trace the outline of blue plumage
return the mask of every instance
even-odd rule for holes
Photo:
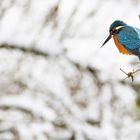
[[[118,37],[118,41],[128,50],[133,53],[137,55],[140,55],[140,49],[139,51],[140,45],[140,30],[137,28],[130,26],[126,26],[122,28],[122,29],[117,36]]]
[[[139,29],[135,27],[130,26],[122,21],[118,20],[114,21],[110,26],[109,31],[109,35],[108,37],[104,42],[102,46],[104,46],[111,38],[113,36],[114,41],[119,51],[124,54],[132,54],[138,56],[140,60],[140,29]]]
[[[120,20],[118,20],[114,21],[110,26],[109,31],[110,33],[114,27],[122,26],[126,26],[127,24]]]

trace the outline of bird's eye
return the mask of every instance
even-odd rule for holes
[[[118,27],[113,27],[110,33],[112,34],[116,34],[120,32],[119,31],[125,26],[116,26]]]
[[[112,32],[116,31],[117,29],[117,27],[114,27],[112,30]]]
[[[114,31],[115,33],[116,29],[115,28],[112,28],[112,30],[110,32],[112,35]]]

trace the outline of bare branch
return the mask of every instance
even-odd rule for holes
[[[120,68],[121,71],[126,75],[127,75],[127,77],[123,79],[125,80],[129,78],[131,78],[133,83],[134,80],[134,74],[138,72],[139,70],[140,72],[140,69],[138,69],[134,71],[134,70],[131,72],[126,73],[125,71]]]

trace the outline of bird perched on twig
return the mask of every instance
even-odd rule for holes
[[[103,47],[113,36],[114,42],[120,53],[125,54],[131,55],[135,55],[138,56],[138,57],[140,61],[140,29],[137,28],[129,25],[122,21],[118,20],[114,21],[110,26],[109,31],[109,35],[101,47]],[[134,80],[134,74],[139,71],[140,71],[140,69],[138,69],[138,70],[126,73],[124,70],[120,69],[121,71],[127,75],[128,76],[124,79],[131,78],[133,83]]]

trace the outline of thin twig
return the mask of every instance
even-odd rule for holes
[[[133,70],[132,72],[128,72],[128,73],[123,70],[120,68],[120,69],[123,73],[127,75],[127,77],[122,80],[125,80],[129,78],[131,78],[133,83],[134,80],[134,74],[139,71],[140,71],[140,69],[134,70],[136,71]]]
[[[128,75],[125,71],[120,68],[120,69],[124,74]]]

